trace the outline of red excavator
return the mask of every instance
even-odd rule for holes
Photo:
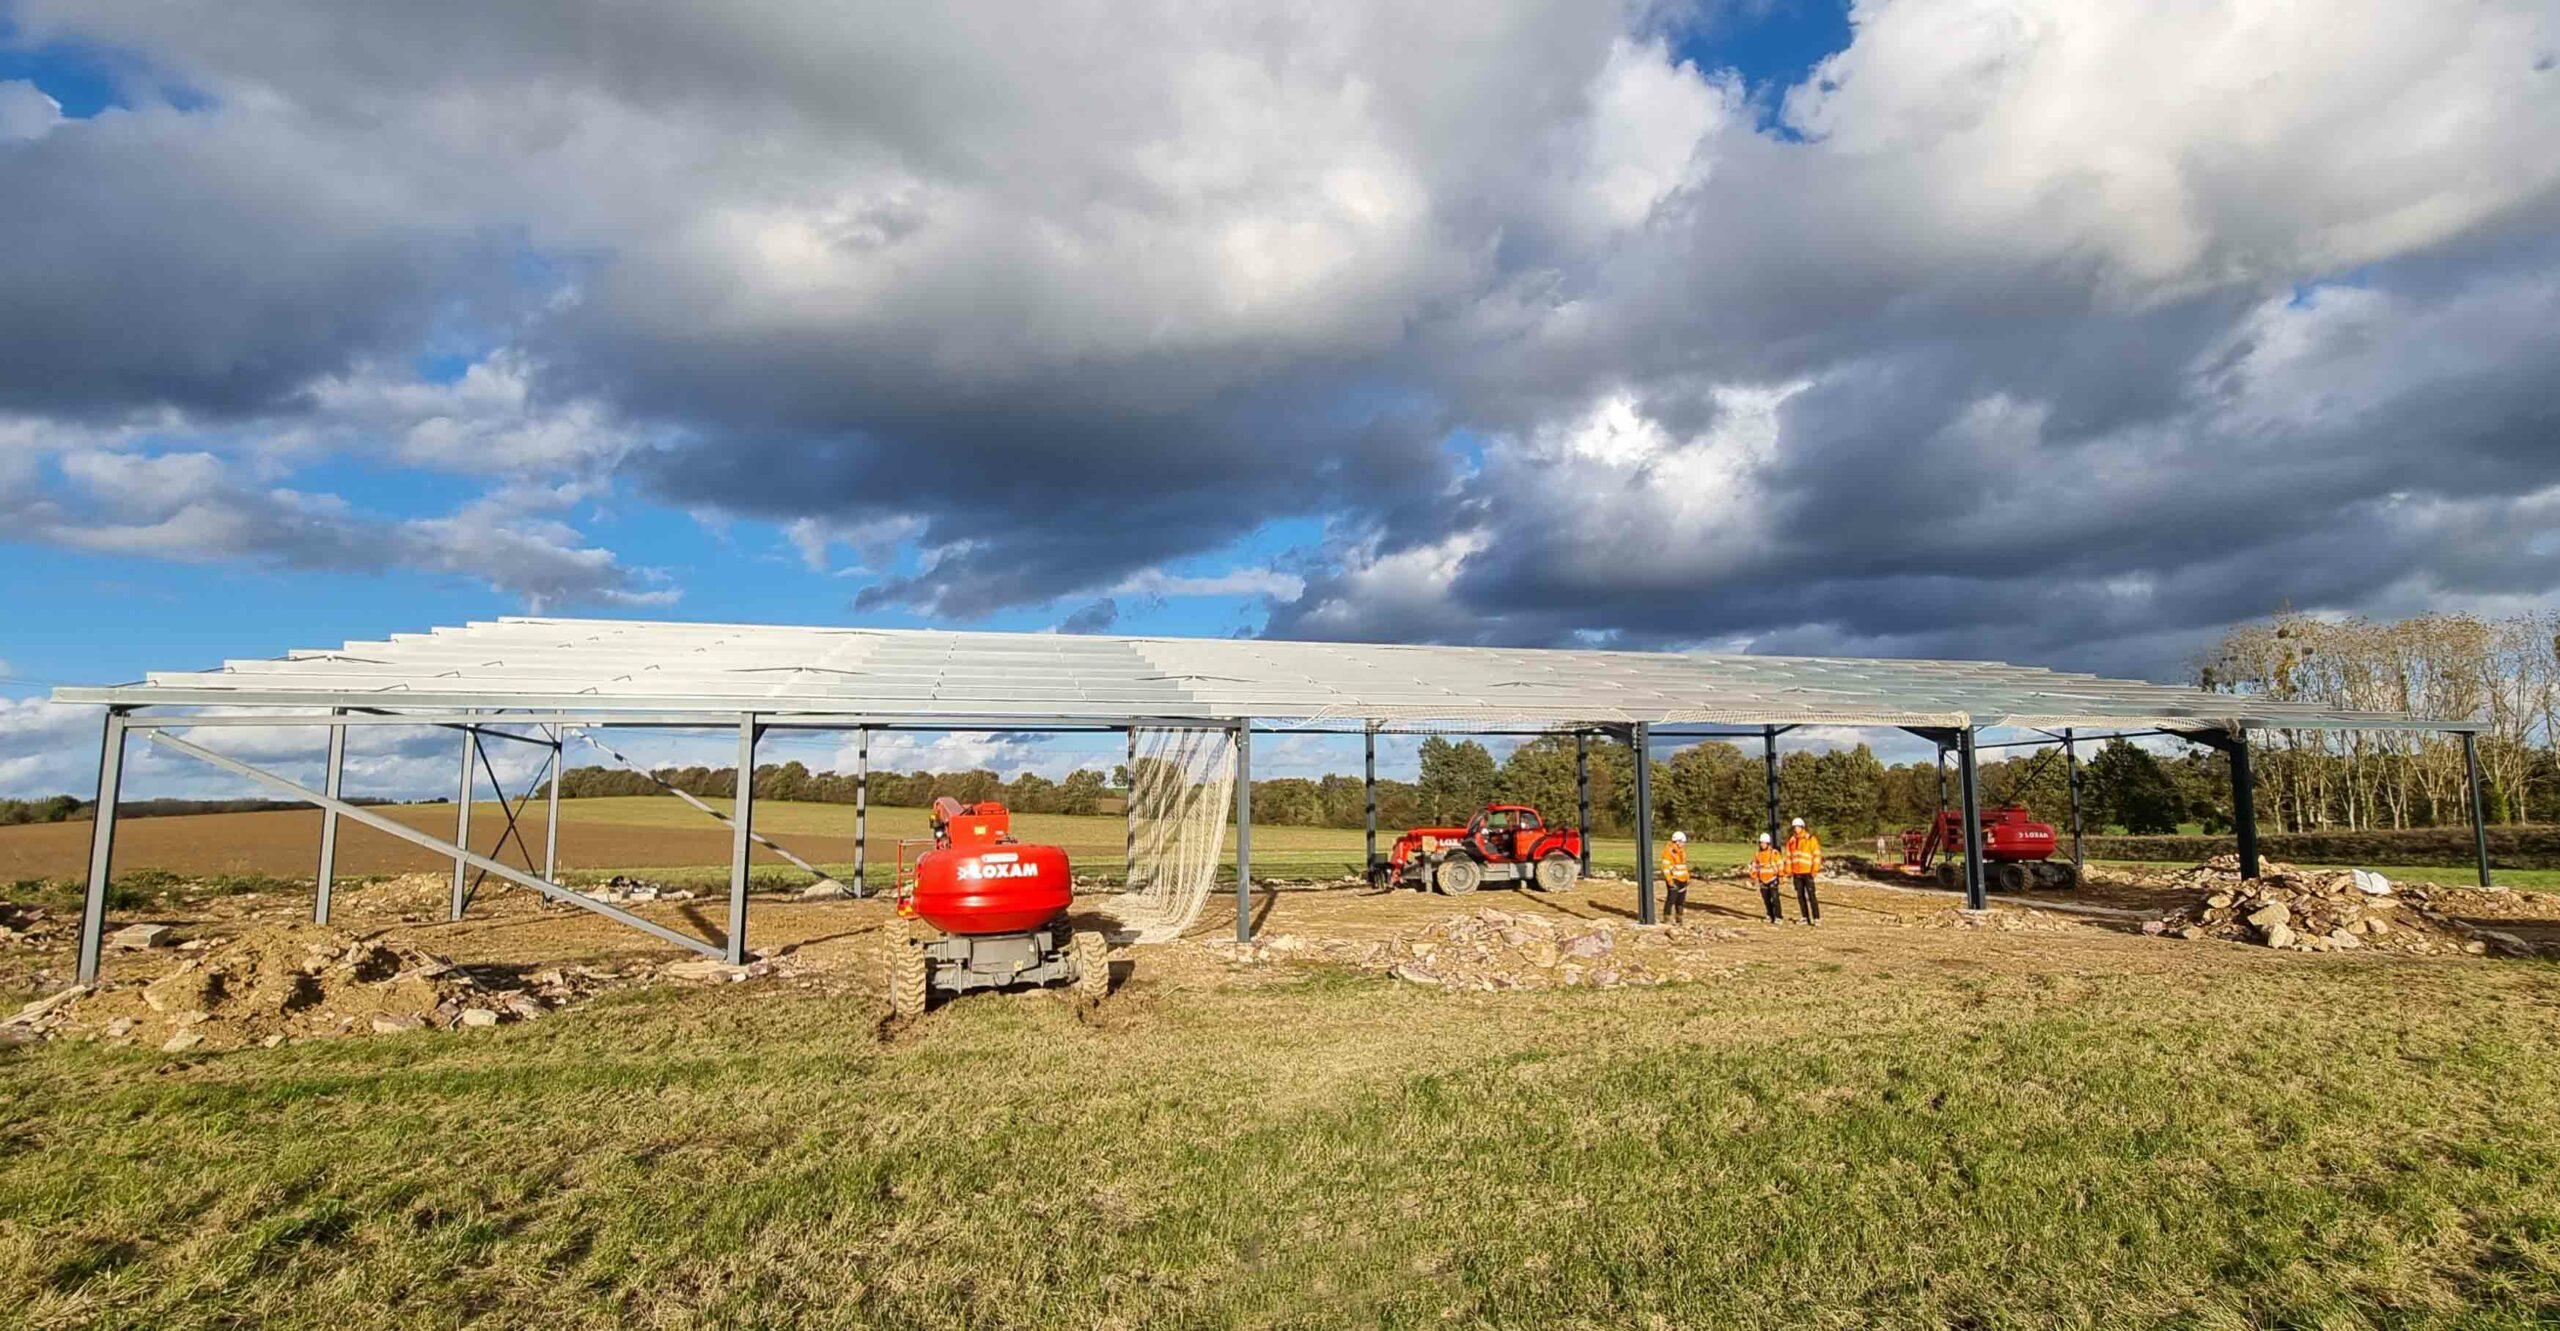
[[[1007,807],[993,800],[967,805],[947,796],[936,799],[931,810],[932,839],[900,842],[895,918],[884,928],[888,994],[894,1016],[922,1014],[934,994],[1023,985],[1071,984],[1080,996],[1101,998],[1108,989],[1107,945],[1100,932],[1068,930],[1066,917],[1073,895],[1068,858],[1059,847],[1021,843],[1012,835]],[[909,847],[925,847],[911,864]]]

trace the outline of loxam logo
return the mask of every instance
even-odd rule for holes
[[[1019,856],[1012,854],[982,856],[958,865],[955,876],[962,880],[981,880],[1037,877],[1040,871],[1038,864],[1019,862]]]

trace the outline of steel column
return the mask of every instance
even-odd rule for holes
[[[150,741],[221,769],[231,771],[317,807],[332,808],[347,819],[442,855],[451,855],[490,874],[540,892],[547,897],[585,909],[672,944],[708,956],[721,956],[719,947],[679,933],[601,901],[443,840],[360,806],[332,800],[293,781],[179,739],[164,730],[152,730],[146,734]]]
[[[323,809],[313,917],[315,923],[326,925],[330,921],[339,825],[339,819],[335,811]],[[346,729],[343,725],[330,727],[328,736],[323,791],[332,800],[342,798]]]
[[[1658,922],[1654,888],[1651,736],[1648,724],[1636,723],[1632,730],[1631,742],[1635,760],[1634,790],[1637,866],[1639,890],[1639,924],[1650,925]]]
[[[546,727],[551,739],[551,773],[547,801],[546,847],[543,874],[546,880],[557,881],[557,872],[561,786],[565,763],[565,745],[562,730],[558,726]]]
[[[2244,879],[2258,879],[2261,873],[2260,847],[2254,800],[2254,780],[2249,741],[2245,729],[2229,733],[2225,748],[2229,761],[2233,795],[2233,824],[2241,873]]]
[[[2076,758],[2076,738],[2073,730],[2066,728],[2062,736],[2065,755],[2070,804],[2070,824],[2073,843],[2073,860],[2076,883],[2085,877],[2084,834],[2082,803],[2082,773]]]
[[[727,925],[726,960],[734,966],[746,963],[747,896],[753,835],[755,759],[758,735],[757,718],[751,713],[739,719],[739,754],[735,787],[733,826],[734,830]]]
[[[1776,726],[1763,728],[1767,830],[1774,843],[1779,837],[1782,816],[1780,774]]]
[[[1591,793],[1589,758],[1589,732],[1583,731],[1576,734],[1576,758],[1578,825],[1582,845],[1580,865],[1580,874],[1588,878],[1592,870]]]
[[[476,779],[475,767],[481,756],[477,731],[466,730],[463,735],[454,845],[464,851],[469,851],[472,803]],[[452,875],[449,918],[457,922],[465,916],[468,887],[466,875],[469,866],[465,857],[457,854]]]
[[[2478,757],[2476,732],[2464,731],[2462,735],[2471,818],[2474,835],[2479,885],[2484,888],[2492,886],[2492,869],[2485,825],[2483,781]]]
[[[89,870],[77,948],[76,979],[83,986],[96,984],[101,961],[105,917],[121,783],[121,775],[126,733],[126,716],[121,708],[110,708],[104,721],[97,793],[93,818]]]
[[[1936,755],[1937,781],[1937,808],[1942,812],[1946,809],[1948,798],[1948,782],[1946,766],[1947,747],[1943,742],[1937,746]]]
[[[1364,875],[1378,863],[1377,840],[1376,738],[1377,732],[1374,723],[1364,725]]]
[[[1980,814],[1975,728],[1968,726],[1958,732],[1959,781],[1965,836],[1965,909],[1979,911],[1988,908],[1983,858],[1984,850]]]
[[[1250,723],[1236,728],[1236,804],[1237,838],[1236,935],[1239,942],[1250,942],[1252,937],[1251,910],[1251,861],[1250,846],[1251,824]]]
[[[1126,730],[1126,758],[1124,766],[1127,782],[1124,803],[1124,888],[1134,888],[1137,832],[1136,794],[1137,790],[1137,745],[1135,727]]]
[[[857,731],[855,822],[855,841],[853,863],[853,893],[858,898],[866,894],[867,870],[867,817],[870,731],[866,728]]]

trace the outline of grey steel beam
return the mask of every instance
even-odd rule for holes
[[[121,787],[121,770],[125,747],[126,719],[121,709],[110,708],[104,720],[96,802],[93,817],[88,876],[77,948],[76,981],[83,986],[96,984],[103,950],[104,926]]]
[[[1778,727],[1766,727],[1764,731],[1764,758],[1767,831],[1773,842],[1778,839],[1782,820],[1782,810],[1779,757],[1777,745]]]
[[[2492,886],[2492,868],[2486,830],[2482,772],[2478,757],[2476,733],[2467,731],[2462,736],[2472,828],[2474,833],[2479,885],[2484,888]]]
[[[1237,839],[1236,936],[1241,944],[1252,940],[1251,907],[1251,822],[1250,725],[1236,727],[1234,732],[1236,748],[1236,805]]]
[[[735,787],[734,826],[726,947],[726,958],[732,966],[746,963],[747,898],[753,837],[754,798],[753,787],[758,730],[756,718],[750,714],[739,720],[739,755]]]
[[[2083,809],[2082,797],[2083,781],[2082,771],[2076,756],[2076,736],[2072,730],[2065,729],[2062,735],[2070,803],[2070,823],[2073,842],[2073,861],[2076,883],[2081,879],[2085,871]]]
[[[469,849],[472,805],[480,752],[477,731],[464,729],[454,845],[464,851]],[[463,918],[467,904],[466,860],[457,853],[452,874],[449,918],[457,922]]]
[[[313,918],[315,923],[325,925],[330,921],[339,825],[336,812],[323,809]],[[346,733],[343,726],[332,726],[329,730],[323,788],[325,794],[333,800],[342,798]]]
[[[1591,789],[1589,760],[1590,736],[1589,731],[1576,731],[1576,760],[1578,827],[1581,840],[1580,873],[1586,877],[1590,875],[1592,867],[1591,806]],[[1371,857],[1374,858],[1374,832]]]
[[[1363,873],[1372,872],[1378,861],[1377,837],[1378,810],[1376,776],[1376,747],[1377,729],[1373,725],[1364,727],[1364,850]]]
[[[925,733],[993,732],[1114,733],[1127,727],[1188,729],[1225,728],[1232,719],[1215,715],[1010,713],[763,711],[769,700],[757,697],[758,708],[708,710],[653,706],[624,711],[608,707],[585,709],[549,705],[522,711],[492,710],[488,699],[401,693],[403,704],[420,710],[405,712],[352,712],[341,718],[329,712],[285,712],[272,715],[237,714],[131,717],[130,729],[300,725],[517,726],[546,724],[657,729],[728,729],[747,710],[755,710],[765,729],[847,730],[865,726],[878,730]],[[328,696],[299,696],[293,693],[234,694],[229,691],[148,690],[140,701],[58,697],[63,702],[112,702],[118,706],[327,707],[356,705]]]
[[[565,764],[565,743],[560,728],[546,727],[549,734],[551,754],[551,777],[547,797],[546,849],[542,877],[556,881],[558,852],[561,787]]]
[[[856,736],[855,841],[853,863],[853,891],[857,899],[867,894],[868,787],[870,772],[870,731],[868,727],[857,729]]]
[[[1658,919],[1654,885],[1651,735],[1647,724],[1639,722],[1633,726],[1630,741],[1634,759],[1634,791],[1637,871],[1639,891],[1639,924],[1652,925]]]
[[[1974,728],[1968,727],[1958,731],[1958,774],[1964,826],[1966,909],[1976,911],[1987,909],[1983,838],[1980,817],[1978,770]]]
[[[441,855],[451,856],[472,867],[613,920],[680,947],[710,957],[722,956],[720,947],[677,932],[566,887],[535,876],[403,824],[364,807],[336,800],[282,777],[193,744],[160,730],[145,736],[150,742],[246,777],[290,796]]]

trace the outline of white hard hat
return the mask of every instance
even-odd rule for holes
[[[1800,817],[1792,819],[1792,826],[1796,828],[1804,828],[1806,825],[1804,820]]]
[[[1676,831],[1672,833],[1671,840],[1675,843],[1680,843],[1685,844],[1687,837],[1685,831]]]
[[[1768,844],[1772,843],[1773,839],[1771,834],[1764,832],[1759,835],[1758,841],[1763,844]]]

